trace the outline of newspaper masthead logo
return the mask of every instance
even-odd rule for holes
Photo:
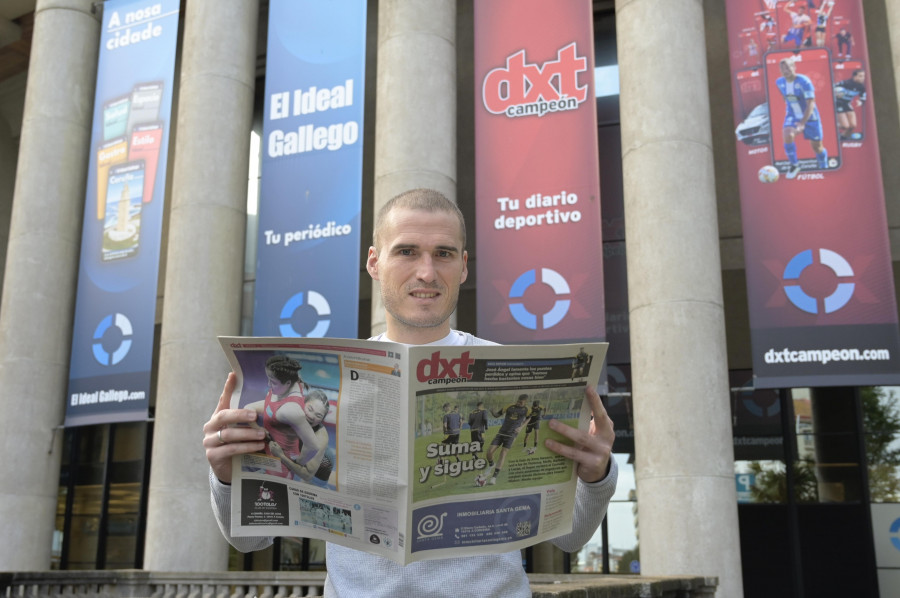
[[[458,358],[449,360],[441,358],[440,351],[435,351],[429,359],[424,359],[419,362],[416,369],[417,378],[419,382],[427,382],[431,384],[443,384],[468,381],[472,379],[471,367],[476,361],[470,358],[468,351],[464,352]]]
[[[504,114],[509,117],[532,116],[542,116],[549,112],[556,112],[576,109],[587,97],[588,85],[578,86],[578,74],[587,70],[587,57],[577,55],[576,46],[574,42],[557,51],[557,60],[549,60],[542,65],[526,63],[524,48],[506,58],[506,66],[493,69],[485,76],[482,91],[483,104],[488,111],[494,114]]]

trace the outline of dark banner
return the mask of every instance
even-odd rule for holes
[[[476,104],[476,203],[478,259],[478,335],[503,343],[532,343],[605,339],[605,325],[596,111],[593,89],[592,3],[587,0],[556,2],[548,0],[496,0],[474,4]]]
[[[273,0],[270,4],[262,149],[262,171],[253,334],[265,336],[357,338],[358,314],[365,52],[366,38],[366,2],[362,0],[338,0],[330,2],[300,2]]]
[[[103,21],[100,46],[75,313],[65,426],[146,419],[149,403],[163,209],[179,9],[179,0],[108,0],[103,5]]]
[[[733,81],[733,100],[753,356],[754,388],[897,384],[900,380],[900,340],[876,128],[861,0],[773,1],[728,0],[726,5]]]

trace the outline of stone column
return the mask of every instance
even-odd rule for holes
[[[719,596],[742,597],[741,567],[727,373],[726,350],[707,77],[703,0],[616,0],[616,18],[621,91],[621,122],[634,409],[636,473],[642,573],[650,575],[693,574],[719,576]]]
[[[208,465],[201,444],[201,428],[213,411],[229,368],[215,337],[239,333],[250,137],[254,95],[258,10],[258,0],[191,0],[186,8],[168,238],[168,244],[145,552],[145,569],[157,571],[213,571],[227,568],[227,547],[211,514],[207,477]]]
[[[3,523],[3,541],[0,545],[0,571],[49,569],[56,508],[64,411],[85,190],[100,27],[99,17],[91,12],[91,0],[37,0],[10,229],[0,319],[0,404],[9,415],[0,422],[0,449],[5,457],[0,465],[0,519]]]
[[[894,77],[894,82],[896,87],[898,100],[900,100],[900,4],[894,0],[885,0],[885,4],[887,15],[887,26],[889,34],[891,54]],[[856,51],[858,56],[859,50]]]
[[[456,0],[382,0],[378,6],[378,40],[374,204],[375,213],[392,197],[404,191],[419,187],[430,187],[442,192],[452,200],[456,199]],[[372,302],[372,335],[385,331],[385,316],[378,283],[373,281]]]
[[[900,226],[900,204],[897,200],[896,190],[900,184],[900,171],[892,166],[900,149],[900,136],[898,132],[898,110],[900,106],[900,4],[895,0],[881,0],[877,2],[863,2],[864,17],[868,50],[868,64],[864,65],[866,72],[865,85],[875,106],[884,189],[886,197],[886,211],[893,261],[900,259],[900,237],[897,233]],[[854,59],[859,59],[866,49],[862,45],[862,39],[856,39],[852,50]]]

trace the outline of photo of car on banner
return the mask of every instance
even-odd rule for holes
[[[756,106],[738,126],[735,132],[737,140],[751,146],[768,144],[770,140],[770,120],[768,103],[764,102]]]

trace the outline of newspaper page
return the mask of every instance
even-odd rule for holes
[[[267,430],[266,451],[234,457],[232,487],[232,533],[236,536],[299,536],[316,538],[376,554],[402,564],[420,560],[505,552],[529,546],[571,531],[576,479],[573,463],[547,450],[544,439],[565,440],[548,429],[547,420],[556,419],[575,427],[587,428],[591,411],[584,400],[584,385],[598,386],[607,343],[557,345],[411,346],[386,342],[343,339],[302,338],[219,337],[238,381],[230,406],[258,410],[257,424]]]

